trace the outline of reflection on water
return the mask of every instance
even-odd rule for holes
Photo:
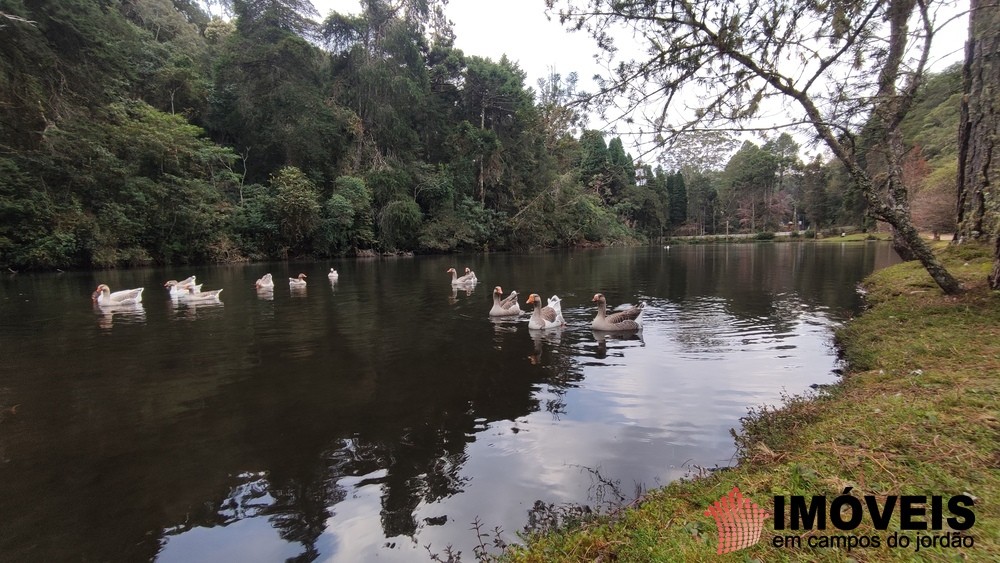
[[[459,296],[466,297],[471,297],[475,290],[476,284],[470,284],[457,285],[452,285],[451,290],[451,294],[448,300],[449,304],[453,305],[459,303]]]
[[[140,323],[145,321],[145,310],[142,303],[135,303],[123,305],[99,305],[94,302],[93,307],[95,312],[99,317],[98,322],[99,326],[104,329],[109,329],[113,327],[116,321],[120,324],[123,323]]]
[[[627,332],[610,332],[590,330],[596,346],[587,346],[578,354],[581,356],[587,356],[589,351],[597,359],[606,359],[609,354],[613,357],[625,358],[625,350],[635,346],[643,346],[642,333],[641,331],[631,333]],[[588,365],[585,360],[581,359],[584,365]],[[609,342],[611,351],[609,353]],[[648,312],[644,310],[644,314]]]
[[[531,329],[528,333],[534,344],[534,350],[529,356],[530,363],[537,366],[556,362],[550,358],[552,354],[558,354],[559,346],[562,340],[562,334],[565,329],[564,327],[555,327],[544,329]],[[543,355],[548,356],[543,362]]]
[[[194,301],[187,301],[183,300],[172,302],[171,307],[174,313],[174,320],[186,320],[190,321],[204,318],[208,315],[220,315],[224,304],[221,300]]]
[[[543,331],[527,330],[527,313],[516,319],[490,319],[491,292],[452,287],[443,273],[455,257],[344,261],[330,291],[256,291],[253,282],[269,271],[282,280],[304,272],[315,277],[328,273],[330,263],[201,267],[196,275],[225,290],[225,304],[172,302],[167,292],[145,296],[143,307],[130,311],[94,309],[88,300],[96,279],[89,273],[14,276],[0,280],[0,341],[5,359],[0,376],[0,551],[13,560],[273,561],[294,558],[345,561],[413,561],[451,545],[469,555],[477,540],[468,528],[477,517],[489,531],[500,525],[508,541],[549,503],[595,503],[595,474],[616,483],[655,486],[697,470],[730,464],[734,448],[728,432],[749,407],[835,380],[831,329],[857,310],[856,282],[873,269],[895,261],[887,244],[787,244],[625,249],[463,257],[484,285],[527,293],[542,288],[560,295],[566,328]],[[609,334],[590,330],[597,291],[614,303],[647,301],[642,333]],[[100,272],[101,279],[115,287],[154,286],[170,276],[161,269]]]

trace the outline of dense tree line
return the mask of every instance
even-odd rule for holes
[[[573,103],[577,77],[553,74],[532,89],[516,63],[466,55],[457,48],[441,2],[364,0],[360,15],[331,13],[322,20],[308,0],[235,0],[219,2],[232,17],[214,19],[193,0],[0,0],[0,231],[0,264],[16,268],[80,267],[328,256],[375,252],[452,252],[639,242],[669,235],[809,229],[865,223],[865,205],[842,166],[825,158],[802,164],[795,139],[784,133],[759,146],[747,141],[735,153],[732,137],[698,134],[654,165],[633,159],[620,139],[588,128]],[[961,82],[957,69],[938,76],[925,87],[907,139],[913,148],[906,172],[920,178],[914,209],[927,200],[926,228],[945,232],[955,217],[942,217],[935,202],[956,167],[955,134]]]

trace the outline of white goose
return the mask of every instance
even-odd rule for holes
[[[339,273],[333,268],[331,268],[329,274],[328,272],[328,277],[330,281],[336,281],[339,277]]]
[[[168,281],[163,285],[166,287],[173,282],[173,284],[181,286],[192,285],[196,284],[196,277],[197,276],[193,275],[180,281],[172,280]]]
[[[466,267],[464,271],[465,271],[465,275],[463,277],[468,279],[469,280],[473,283],[478,283],[478,280],[474,271],[473,272],[470,268]]]
[[[556,296],[550,297],[548,306],[541,306],[541,297],[537,294],[531,294],[525,303],[534,305],[534,309],[528,323],[528,329],[544,329],[560,327],[566,325],[561,312],[560,299]]]
[[[187,286],[187,292],[180,293],[180,298],[186,302],[190,302],[219,301],[219,296],[223,289],[200,292],[200,285],[198,286]]]
[[[191,276],[181,281],[171,280],[167,281],[164,285],[164,287],[169,288],[169,293],[172,298],[180,297],[183,294],[188,293],[188,288],[194,288],[194,293],[197,293],[201,291],[202,284],[195,284],[195,276]]]
[[[273,274],[267,273],[255,282],[255,288],[258,290],[272,290],[274,286],[272,275]]]
[[[640,305],[631,307],[627,309],[607,315],[606,312],[607,304],[605,296],[600,293],[596,293],[591,301],[597,303],[598,308],[596,317],[592,322],[592,330],[613,332],[622,331],[634,331],[642,329],[642,322],[641,315],[645,306],[645,302],[640,303]]]
[[[494,303],[492,308],[489,313],[490,316],[516,316],[522,313],[517,300],[519,294],[514,290],[506,299],[501,299],[503,292],[501,286],[495,286],[493,294],[493,299]]]
[[[457,276],[457,271],[453,268],[449,268],[446,272],[452,274],[451,286],[461,286],[470,285],[476,283],[476,280],[468,275]]]
[[[554,295],[549,298],[547,302],[548,306],[555,310],[558,318],[564,325],[565,323],[563,320],[561,309],[561,300],[558,296]]]
[[[129,306],[141,303],[143,288],[130,289],[117,291],[112,293],[106,284],[99,284],[92,295],[92,300],[99,305],[104,306]]]
[[[302,288],[306,287],[307,283],[304,279],[308,276],[304,273],[300,273],[297,278],[289,278],[289,286],[292,288]]]

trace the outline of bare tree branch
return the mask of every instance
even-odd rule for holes
[[[961,289],[955,279],[938,262],[912,225],[900,165],[903,156],[900,127],[923,80],[936,27],[933,8],[940,0],[863,0],[819,4],[809,0],[546,0],[550,10],[561,4],[560,21],[593,37],[604,56],[609,72],[598,80],[599,90],[581,102],[606,114],[611,107],[619,118],[654,139],[654,146],[662,146],[682,132],[728,129],[746,132],[775,126],[759,122],[772,100],[789,114],[786,124],[806,124],[848,169],[875,217],[890,224],[908,249],[919,259],[947,294]],[[871,171],[865,153],[869,149],[880,154],[883,171]],[[635,51],[634,38],[642,39],[641,54]],[[644,123],[635,125],[636,116],[645,118]],[[633,42],[617,42],[623,36]]]

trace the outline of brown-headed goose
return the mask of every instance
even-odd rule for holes
[[[560,301],[558,297],[554,296],[548,300],[549,306],[541,306],[541,297],[537,294],[531,294],[525,303],[535,305],[528,323],[529,329],[543,329],[561,327],[565,325],[562,315]]]
[[[641,315],[644,309],[645,302],[633,307],[607,315],[606,312],[607,304],[605,296],[600,293],[596,293],[591,301],[597,303],[598,310],[595,318],[592,323],[592,330],[611,332],[620,331],[634,331],[642,329]]]
[[[494,303],[492,308],[489,313],[490,316],[516,316],[522,313],[517,300],[519,294],[513,290],[508,297],[502,299],[503,289],[499,286],[495,286],[493,294],[493,299]]]
[[[140,288],[116,291],[112,293],[106,284],[99,284],[92,295],[92,300],[99,305],[104,306],[126,306],[139,304],[142,300],[142,293],[145,288]]]

